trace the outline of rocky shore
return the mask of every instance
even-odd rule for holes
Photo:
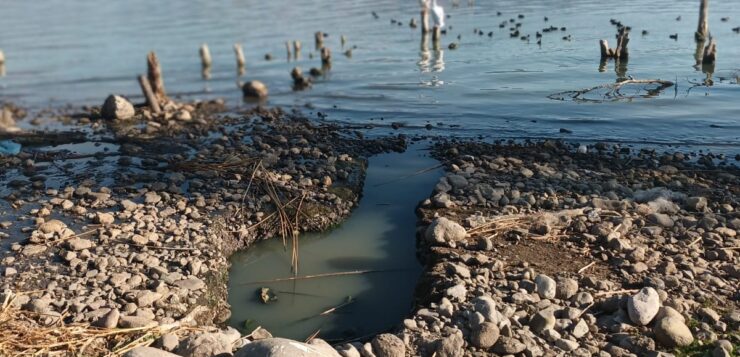
[[[229,255],[261,239],[280,238],[288,244],[302,232],[323,230],[342,221],[359,200],[368,155],[406,148],[404,136],[368,140],[359,132],[311,121],[297,114],[261,108],[238,113],[223,113],[223,103],[173,104],[163,115],[153,116],[142,109],[125,108],[125,120],[105,121],[96,107],[86,115],[70,116],[81,126],[92,129],[93,142],[115,144],[115,148],[82,157],[47,151],[0,158],[0,180],[6,188],[5,204],[0,205],[0,290],[0,354],[170,356],[489,356],[646,356],[693,355],[732,356],[740,340],[740,255],[739,169],[705,156],[693,161],[681,153],[662,154],[601,144],[577,148],[560,142],[498,143],[439,141],[432,150],[448,171],[418,208],[418,253],[425,268],[417,290],[415,311],[395,330],[361,341],[331,346],[317,337],[306,343],[275,338],[266,330],[242,331],[223,327],[230,314],[225,292]]]
[[[422,221],[419,235],[420,255],[427,268],[417,291],[418,309],[395,334],[408,355],[435,356],[478,356],[497,355],[528,356],[705,356],[730,356],[740,343],[738,328],[740,324],[740,260],[738,253],[740,173],[736,167],[717,166],[708,158],[691,163],[683,153],[661,154],[646,150],[635,152],[602,143],[583,150],[556,142],[528,144],[449,143],[438,145],[434,151],[448,171],[419,210]]]
[[[405,148],[405,140],[396,138],[379,140],[363,139],[361,134],[331,125],[319,125],[302,117],[276,109],[257,108],[243,113],[217,116],[219,103],[205,103],[185,109],[173,107],[174,113],[188,112],[189,120],[150,116],[139,110],[136,117],[108,122],[97,118],[95,109],[79,125],[97,127],[97,136],[113,135],[118,151],[71,158],[63,152],[28,153],[2,158],[0,178],[8,190],[0,224],[3,249],[0,259],[2,313],[0,319],[4,330],[0,335],[0,355],[13,355],[27,350],[49,355],[57,351],[87,355],[121,354],[134,347],[153,343],[161,348],[188,356],[209,356],[232,351],[243,337],[236,329],[218,330],[230,315],[226,297],[226,281],[229,255],[259,240],[277,236],[289,242],[301,232],[320,231],[339,223],[356,205],[364,177],[367,155]],[[108,330],[113,338],[102,338]]]

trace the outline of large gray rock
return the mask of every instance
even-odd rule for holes
[[[496,304],[494,300],[489,296],[479,296],[472,300],[473,307],[474,311],[479,313],[484,316],[486,321],[493,322],[497,321],[496,310]]]
[[[529,325],[532,331],[540,335],[544,330],[554,328],[556,321],[553,309],[547,309],[538,312],[534,314],[529,323]]]
[[[120,96],[114,95],[109,95],[106,99],[101,109],[101,114],[104,118],[109,119],[114,119],[123,120],[131,118],[135,115],[135,111],[133,105],[126,99]]]
[[[428,242],[442,244],[448,242],[456,242],[465,238],[467,234],[466,230],[462,226],[455,222],[444,217],[439,217],[432,222],[426,230],[425,235]]]
[[[393,334],[385,333],[377,336],[373,339],[371,344],[373,349],[374,354],[378,357],[405,357],[405,346],[402,340]]]
[[[463,357],[464,348],[463,350],[464,341],[462,335],[458,332],[459,333],[454,333],[449,336],[436,340],[436,357]]]
[[[683,321],[675,317],[664,317],[657,322],[653,330],[657,341],[666,347],[671,348],[686,346],[690,345],[695,340],[690,330]]]
[[[304,343],[282,338],[270,338],[253,342],[246,345],[235,353],[233,357],[340,357],[340,355],[327,344],[323,340],[317,341],[319,339],[313,339],[311,344]]]
[[[234,347],[236,342],[241,336],[239,332],[230,327],[223,331],[213,332],[206,332],[189,336],[189,337],[181,342],[175,352],[183,356],[196,357],[209,357],[224,353],[231,353]]]
[[[123,355],[125,357],[180,357],[178,355],[152,347],[138,347],[131,350]]]
[[[555,281],[551,278],[543,274],[539,274],[535,279],[536,290],[541,298],[551,299],[556,296],[557,286]]]
[[[487,349],[493,346],[498,340],[500,335],[500,331],[498,327],[494,324],[489,322],[483,322],[472,329],[470,340],[472,345],[478,348]]]
[[[637,325],[647,325],[657,314],[660,308],[660,299],[656,290],[650,287],[645,287],[639,291],[636,295],[629,297],[627,305],[627,310],[630,320]]]

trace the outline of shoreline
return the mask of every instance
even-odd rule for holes
[[[625,152],[615,145],[592,145],[585,154],[556,141],[498,144],[442,140],[433,145],[434,156],[445,164],[446,174],[419,208],[418,250],[425,269],[416,293],[415,313],[406,319],[395,335],[383,334],[364,344],[334,346],[344,356],[392,353],[408,355],[519,354],[526,349],[532,355],[560,354],[591,355],[607,350],[610,355],[648,354],[668,348],[652,332],[659,313],[684,321],[694,340],[729,339],[737,345],[738,299],[726,290],[738,281],[737,231],[740,224],[738,213],[738,168],[687,162],[683,154],[661,155],[649,151]],[[226,282],[229,256],[238,249],[247,249],[255,240],[282,237],[289,243],[295,231],[320,231],[344,221],[358,201],[368,157],[379,152],[405,149],[407,138],[364,139],[360,132],[325,123],[318,124],[277,109],[263,109],[221,117],[208,103],[192,109],[194,121],[140,128],[128,125],[112,128],[122,143],[115,165],[127,175],[106,171],[108,155],[92,155],[88,169],[102,168],[98,174],[70,172],[71,183],[49,192],[43,185],[44,167],[29,157],[2,159],[25,168],[26,185],[14,185],[13,209],[27,211],[0,232],[18,228],[11,240],[26,238],[26,244],[16,243],[2,259],[3,290],[39,290],[32,294],[14,295],[4,292],[1,300],[13,296],[8,315],[37,319],[41,326],[62,327],[59,321],[138,329],[133,347],[147,343],[186,356],[231,352],[248,340],[271,336],[264,329],[245,337],[232,329],[217,330],[228,317]],[[648,285],[659,297],[659,310],[644,324],[635,326],[627,307],[629,298]],[[671,290],[686,286],[714,287],[712,306]],[[88,351],[102,351],[109,347],[90,331]],[[120,187],[102,187],[95,179],[115,175]],[[648,199],[636,199],[638,192],[664,186]],[[701,221],[715,210],[725,220]],[[670,255],[645,236],[671,247]],[[619,322],[609,324],[599,320],[604,313]],[[193,333],[184,326],[214,329]],[[698,257],[702,273],[691,268]],[[42,268],[47,277],[31,279]],[[553,264],[565,255],[567,264]],[[440,224],[438,217],[450,218]]]

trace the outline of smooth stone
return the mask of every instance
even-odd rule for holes
[[[326,351],[325,346],[304,343],[283,338],[271,338],[269,339],[264,339],[252,342],[243,347],[234,354],[234,357],[329,357],[340,356],[336,351],[330,348],[334,353],[332,354],[328,351]]]
[[[436,357],[462,357],[464,352],[463,348],[464,342],[462,335],[458,333],[454,333],[449,336],[436,340]]]
[[[437,243],[456,242],[465,238],[467,234],[466,230],[462,226],[455,222],[444,217],[439,217],[432,222],[426,230],[425,234],[426,240],[432,243]]]
[[[683,321],[673,317],[665,317],[657,322],[653,330],[657,341],[666,347],[671,348],[687,346],[691,344],[694,340],[694,338],[690,330]]]
[[[516,339],[509,337],[501,336],[491,350],[495,353],[500,354],[515,354],[520,353],[526,349],[526,345]]]
[[[537,292],[541,298],[550,299],[555,298],[557,289],[557,285],[555,281],[551,278],[543,274],[539,274],[535,279],[535,283]]]
[[[494,324],[490,322],[483,322],[473,328],[470,339],[473,346],[478,348],[487,349],[493,346],[498,340],[500,335],[500,331],[498,327]]]
[[[175,353],[185,356],[194,357],[209,357],[225,353],[231,353],[236,342],[242,335],[235,329],[230,327],[225,330],[217,332],[206,332],[189,336],[185,340],[181,341]]]
[[[151,347],[137,347],[122,355],[125,357],[179,357],[181,356],[166,351]]]
[[[109,329],[115,328],[118,324],[120,316],[120,311],[117,309],[113,309],[107,313],[95,322],[93,325],[99,327]]]
[[[264,99],[269,95],[269,91],[267,87],[263,82],[257,80],[253,80],[243,84],[242,89],[244,97],[253,98]]]
[[[657,314],[660,308],[660,299],[656,290],[650,287],[647,287],[642,289],[635,295],[628,298],[627,310],[630,320],[635,324],[643,326],[649,324]]]
[[[101,109],[101,114],[104,118],[109,119],[125,120],[130,118],[134,116],[135,114],[134,106],[125,98],[121,96],[113,95],[109,95],[106,99]]]

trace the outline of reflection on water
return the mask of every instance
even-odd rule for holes
[[[257,326],[262,326],[275,335],[303,340],[317,330],[321,330],[320,336],[331,340],[346,339],[367,335],[397,326],[412,307],[412,293],[421,270],[415,255],[415,208],[418,202],[428,195],[428,190],[440,175],[439,168],[419,175],[421,170],[436,166],[438,162],[425,156],[417,146],[402,154],[382,154],[370,159],[362,200],[349,219],[333,230],[322,234],[305,234],[300,237],[300,275],[305,275],[362,270],[379,270],[375,273],[275,283],[245,284],[249,282],[269,280],[291,276],[290,252],[286,252],[279,239],[264,241],[232,257],[229,281],[229,302],[232,306],[230,325],[250,332]],[[276,293],[278,301],[266,305],[259,302],[257,291],[266,286]],[[336,306],[343,306],[329,314],[320,314]]]

